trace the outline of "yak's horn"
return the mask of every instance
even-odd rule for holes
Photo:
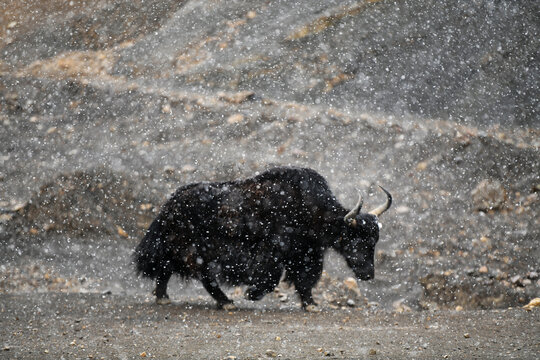
[[[390,193],[381,186],[378,186],[386,193],[387,197],[387,198],[386,202],[382,205],[370,211],[368,213],[376,216],[379,216],[387,210],[389,209],[392,203],[392,197]]]
[[[355,218],[358,213],[359,213],[361,208],[363,204],[363,199],[361,194],[359,192],[359,199],[355,207],[346,215],[345,215],[344,219],[346,222],[351,220]]]

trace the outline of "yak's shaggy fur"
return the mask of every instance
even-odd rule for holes
[[[220,289],[218,284],[237,285],[247,285],[246,298],[257,301],[276,287],[283,273],[287,271],[287,280],[293,283],[301,298],[303,307],[315,304],[310,293],[322,274],[324,251],[331,246],[344,256],[358,278],[366,280],[374,276],[374,248],[379,236],[378,220],[376,215],[357,212],[346,218],[348,211],[339,204],[323,177],[312,169],[282,167],[272,169],[254,177],[237,181],[190,184],[179,188],[164,205],[135,251],[134,258],[138,273],[156,280],[155,294],[159,303],[167,299],[167,284],[172,274],[200,280],[220,307],[233,304]],[[389,193],[386,209],[390,206],[391,198]]]

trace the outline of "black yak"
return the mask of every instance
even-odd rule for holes
[[[200,280],[204,287],[217,302],[219,308],[234,309],[233,303],[220,289],[219,284],[236,285],[247,285],[246,299],[259,300],[277,286],[284,271],[300,296],[303,308],[310,310],[315,306],[311,291],[321,276],[325,249],[333,248],[345,258],[348,265],[359,279],[368,280],[374,278],[374,249],[379,237],[378,216],[390,207],[392,200],[390,193],[380,187],[388,195],[385,203],[368,213],[361,213],[362,196],[350,212],[340,205],[323,177],[311,168],[277,167],[248,179],[226,182],[204,182],[179,187],[164,205],[135,251],[134,258],[138,273],[156,280],[155,295],[159,304],[168,303],[167,284],[172,274]]]

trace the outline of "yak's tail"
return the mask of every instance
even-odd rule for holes
[[[137,274],[154,279],[162,271],[164,266],[167,266],[166,242],[167,232],[167,227],[162,215],[160,213],[153,221],[142,240],[136,248],[133,255],[133,259],[136,266]]]

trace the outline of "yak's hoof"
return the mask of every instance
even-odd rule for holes
[[[261,300],[264,296],[264,294],[261,294],[259,290],[255,287],[249,287],[245,292],[244,297],[246,300],[255,301]]]
[[[305,311],[313,313],[318,313],[322,310],[315,304],[311,304],[304,307],[304,309]]]
[[[156,298],[156,304],[161,305],[166,305],[171,304],[171,300],[167,297],[162,297],[164,298]]]
[[[237,307],[232,302],[230,303],[226,303],[220,306],[221,309],[228,311],[233,311],[237,310]]]

